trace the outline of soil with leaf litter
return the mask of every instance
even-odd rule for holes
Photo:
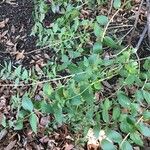
[[[1,1],[0,2],[0,58],[1,66],[5,60],[7,62],[11,61],[13,66],[20,65],[27,66],[28,68],[35,65],[36,64],[45,63],[43,62],[50,58],[51,54],[47,52],[39,54],[33,53],[29,53],[32,51],[36,49],[37,49],[36,44],[36,38],[32,36],[30,36],[32,28],[33,24],[34,26],[34,21],[33,16],[32,14],[34,9],[33,0],[14,0],[16,1],[11,0]]]
[[[0,65],[4,65],[5,60],[7,62],[11,61],[14,68],[19,65],[22,65],[28,68],[35,66],[38,68],[42,67],[52,56],[51,52],[46,49],[38,52],[34,51],[39,47],[36,47],[36,38],[30,35],[34,22],[32,14],[34,7],[33,0],[0,0]],[[49,149],[58,150],[62,149],[69,150],[73,149],[75,150],[74,145],[71,144],[73,139],[72,140],[72,135],[69,131],[68,126],[64,125],[58,129],[50,136],[46,134],[47,130],[46,128],[47,122],[51,120],[52,118],[48,116],[43,116],[37,113],[39,117],[39,130],[37,135],[34,135],[26,121],[24,123],[25,126],[23,131],[16,131],[4,129],[0,131],[0,150],[9,150],[13,149],[20,150],[27,150],[38,149],[36,150]],[[10,87],[4,88],[0,88],[0,121],[2,121],[2,115],[5,114],[11,120],[15,115],[11,110],[10,103],[10,99],[11,95],[15,92],[19,92],[21,96],[25,92],[22,92],[28,89],[26,87],[21,89],[18,88],[14,90]],[[142,31],[144,26],[143,21],[143,17],[141,14],[141,21],[138,25],[138,29],[135,33],[132,38],[132,43],[134,47],[137,43],[137,38]],[[150,51],[144,49],[147,44],[147,37],[143,43],[143,44],[138,52],[140,58],[150,56]],[[129,17],[133,15],[131,13],[126,16],[124,14],[125,22],[127,19],[133,26],[134,17],[128,20]],[[145,139],[145,148],[150,147],[149,139]],[[118,36],[122,35],[127,32],[125,28],[123,31],[118,33]],[[129,35],[127,35],[125,42],[128,42]],[[49,23],[47,20],[46,22],[47,26]],[[136,6],[135,7],[135,11],[137,11]],[[111,80],[109,83],[115,81]],[[121,18],[118,16],[118,20]],[[136,150],[139,150],[138,146]],[[78,150],[82,148],[76,148]],[[47,17],[52,17],[48,15]]]
[[[30,54],[29,52],[33,51],[33,50],[37,49],[36,44],[36,38],[30,35],[34,23],[32,14],[34,9],[33,0],[4,0],[0,1],[0,65],[4,66],[4,62],[11,62],[12,67],[17,67],[15,66],[22,65],[28,68],[35,66],[40,67],[46,61],[50,59],[51,55],[49,52],[35,53]],[[15,132],[11,130],[3,129],[0,133],[0,150],[9,150],[14,149],[19,150],[24,149],[29,150],[34,149],[38,150],[47,149],[51,149],[59,147],[66,147],[71,146],[68,141],[68,145],[65,145],[67,139],[64,138],[68,132],[66,126],[62,127],[54,134],[50,137],[45,134],[46,130],[45,126],[50,119],[49,116],[44,116],[40,118],[39,127],[39,131],[38,135],[34,136],[28,125],[25,124],[24,131],[19,131]],[[13,119],[14,115],[10,108],[10,98],[14,91],[12,88],[7,87],[5,88],[0,88],[0,121],[1,123],[3,114],[7,115],[8,119]],[[27,90],[27,88],[22,89],[16,88],[15,92],[23,93],[24,90]],[[68,135],[68,140],[71,139]],[[58,140],[59,144],[55,142]],[[0,84],[3,84],[2,80]],[[6,81],[5,83],[10,83]]]

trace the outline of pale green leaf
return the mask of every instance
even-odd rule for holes
[[[139,129],[142,134],[147,137],[150,137],[150,128],[143,123],[138,124],[141,125],[139,127],[141,128]]]
[[[108,17],[103,15],[98,16],[96,18],[97,22],[101,25],[106,25],[108,22]]]
[[[97,54],[102,52],[102,44],[99,42],[95,42],[93,46],[93,51],[96,55]]]
[[[51,83],[45,83],[43,86],[43,91],[45,95],[50,96],[53,90],[53,89],[50,84]]]
[[[138,145],[143,146],[143,142],[139,134],[140,133],[133,132],[135,133],[130,133],[130,137],[134,143]]]
[[[117,98],[118,101],[121,106],[125,108],[129,108],[131,101],[130,103],[130,99],[124,94],[125,93],[119,92]]]
[[[37,119],[38,119],[36,115],[37,114],[32,113],[30,116],[29,121],[32,129],[36,134],[37,132]]]
[[[102,139],[101,145],[102,149],[105,150],[116,150],[115,146],[113,145],[114,144],[109,141],[104,139],[103,141]]]
[[[113,113],[112,118],[113,120],[117,120],[119,117],[121,113],[120,108],[116,106],[116,107],[113,108]]]
[[[113,6],[115,9],[119,9],[121,6],[121,0],[114,0]]]
[[[24,95],[22,99],[22,107],[26,110],[30,111],[31,113],[33,110],[33,104],[31,100],[28,96]]]
[[[150,104],[150,93],[147,91],[143,90],[143,96],[147,103]]]
[[[97,24],[99,23],[95,23],[94,26],[94,33],[96,37],[101,37],[102,33],[103,35],[103,31],[102,28]]]
[[[131,145],[128,141],[124,141],[121,147],[121,150],[133,150],[133,149]]]
[[[111,47],[112,48],[116,48],[117,46],[116,42],[110,37],[109,36],[105,36],[104,40],[104,44],[107,46]]]
[[[122,141],[122,137],[121,134],[116,131],[112,130],[110,131],[108,131],[107,137],[111,140],[116,143],[120,143]]]

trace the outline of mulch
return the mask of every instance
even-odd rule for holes
[[[7,62],[11,61],[14,68],[19,65],[21,65],[27,68],[34,66],[37,68],[41,68],[51,59],[52,55],[48,48],[41,51],[34,51],[39,48],[36,45],[36,37],[30,36],[34,22],[33,15],[33,11],[34,7],[33,0],[2,0],[0,3],[0,66]],[[46,130],[45,125],[46,120],[50,117],[48,116],[40,116],[39,123],[40,121],[39,129],[39,133],[36,135],[32,132],[30,128],[27,124],[23,131],[16,131],[4,129],[0,132],[0,150],[9,150],[13,149],[18,150],[58,150],[62,149],[71,150],[74,146],[71,144],[72,138],[67,128],[65,125],[52,135],[45,134]],[[1,117],[1,113],[5,112],[8,116],[13,117],[10,114],[10,110],[9,101],[11,93],[11,89],[5,88],[7,89],[0,89],[0,104],[2,107],[0,105],[0,119]],[[147,38],[145,38],[144,44],[138,53],[139,53],[140,58],[150,56],[150,51],[145,51],[144,49],[147,44]],[[141,21],[138,25],[138,30],[132,38],[133,40],[131,44],[136,45],[138,39],[136,38],[139,36],[139,32],[141,32],[143,28],[143,22]],[[145,138],[145,143],[146,149],[149,145],[149,141]],[[124,15],[125,20],[128,20],[130,14],[126,14],[127,16]],[[125,30],[119,33],[122,36],[127,31]],[[134,17],[130,19],[130,24],[133,24]],[[73,148],[79,150],[83,148]],[[6,107],[6,109],[3,109],[3,106]],[[129,37],[127,35],[126,39]],[[35,52],[31,53],[31,51]]]

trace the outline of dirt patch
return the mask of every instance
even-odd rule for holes
[[[35,53],[29,54],[27,55],[24,53],[29,52],[34,50],[37,48],[36,43],[36,37],[32,36],[30,36],[34,23],[34,19],[33,15],[34,5],[33,0],[25,0],[19,1],[21,0],[17,0],[13,2],[13,3],[5,1],[0,3],[0,54],[0,63],[2,66],[4,61],[8,62],[11,61],[14,66],[21,64],[24,66],[26,66],[30,67],[40,62],[44,63],[47,59],[49,59],[51,55],[50,52],[44,53],[39,54],[39,52],[36,56]],[[45,54],[46,56],[48,58],[45,58]]]

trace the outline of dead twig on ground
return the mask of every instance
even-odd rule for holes
[[[140,63],[140,59],[137,52],[139,49],[142,42],[144,38],[148,28],[146,24],[145,27],[141,35],[140,36],[139,40],[135,48],[134,47],[134,52],[136,56],[138,61],[139,71],[140,73],[140,65],[141,67]]]
[[[139,18],[141,10],[144,0],[142,0],[139,7],[138,11],[136,15],[136,18],[134,23],[134,27],[132,31],[131,35],[129,39],[129,43],[128,43],[131,47],[131,44],[132,38],[135,32],[135,28],[136,29]]]
[[[147,6],[147,19],[148,33],[149,43],[150,45],[150,0],[146,0]]]
[[[140,34],[140,38],[135,48],[134,48],[136,52],[138,49],[139,49],[142,42],[148,29],[148,26],[146,24],[145,27],[141,35]]]
[[[110,7],[110,8],[108,12],[108,14],[109,16],[112,10],[114,0],[111,0],[110,4],[111,2]]]

